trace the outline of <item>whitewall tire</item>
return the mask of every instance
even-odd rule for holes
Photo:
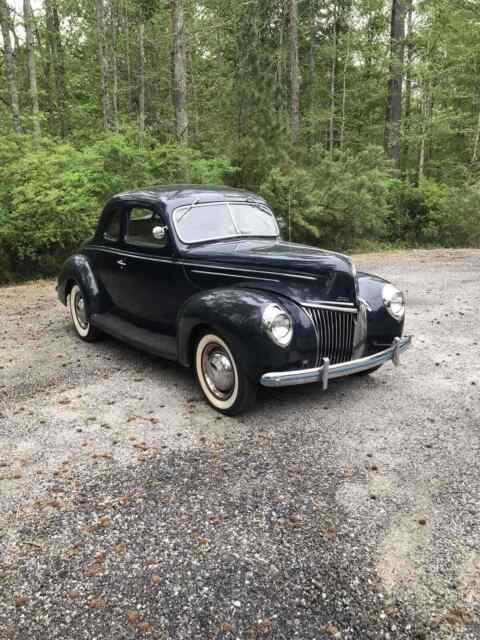
[[[207,333],[200,338],[195,348],[195,369],[198,382],[207,400],[216,410],[228,415],[237,415],[246,409],[255,400],[255,387],[243,372],[236,357],[225,340],[217,334]]]
[[[99,337],[99,333],[91,324],[89,320],[89,316],[88,301],[82,289],[78,284],[74,284],[71,289],[68,298],[68,305],[73,325],[77,334],[82,340],[89,341],[94,341]]]

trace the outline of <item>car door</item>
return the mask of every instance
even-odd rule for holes
[[[123,237],[125,225],[125,213],[121,205],[115,204],[106,209],[103,214],[103,225],[99,235],[93,247],[87,247],[87,251],[92,259],[96,276],[103,291],[109,300],[111,306],[110,311],[115,312],[122,303],[122,292],[124,281],[122,269],[124,259],[123,244]]]
[[[122,287],[117,300],[117,306],[120,313],[139,326],[174,335],[178,308],[192,293],[192,287],[186,279],[182,266],[175,257],[175,248],[162,212],[159,208],[139,203],[129,205],[125,212],[125,228],[122,241],[123,263],[120,267]],[[160,229],[164,229],[164,237],[161,237]]]

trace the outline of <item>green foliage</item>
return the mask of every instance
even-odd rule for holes
[[[389,238],[393,240],[401,238],[407,246],[424,245],[453,247],[480,246],[480,194],[479,185],[449,186],[430,179],[423,181],[419,188],[398,181],[392,182],[390,192],[392,207],[392,214],[389,219]]]
[[[426,206],[428,211],[420,236],[420,240],[430,244],[451,247],[480,246],[480,191],[478,185],[459,188],[455,187],[447,188],[435,184],[428,188],[424,189]]]
[[[382,149],[370,147],[358,154],[336,152],[333,158],[319,148],[315,149],[307,169],[291,165],[274,168],[262,186],[261,192],[270,201],[281,218],[284,235],[295,241],[308,242],[340,250],[355,248],[365,240],[380,241],[386,237],[386,221],[390,211],[388,198],[389,168],[384,159]]]
[[[118,115],[110,133],[103,135],[96,5],[90,0],[58,0],[59,24],[57,54],[52,47],[53,25],[48,22],[44,2],[35,9],[35,51],[43,139],[35,145],[29,135],[13,136],[4,50],[0,57],[0,280],[54,272],[60,259],[91,233],[103,202],[114,192],[157,183],[227,183],[263,192],[279,213],[285,238],[343,250],[396,245],[480,246],[479,230],[480,128],[480,0],[424,0],[414,3],[405,41],[401,151],[402,180],[392,175],[379,147],[384,144],[386,95],[390,76],[390,14],[393,3],[382,0],[312,0],[298,3],[298,28],[301,130],[299,144],[291,145],[291,21],[285,0],[188,0],[185,4],[185,40],[190,148],[175,145],[175,110],[172,92],[172,3],[155,0],[105,0],[105,49],[108,60],[108,91],[110,110]],[[13,39],[22,132],[32,132],[32,105],[24,37]],[[145,136],[139,140],[140,84],[139,23],[145,26]]]
[[[284,237],[299,242],[304,242],[337,250],[354,250],[393,246],[444,246],[449,247],[480,246],[480,184],[451,186],[426,178],[420,187],[392,178],[388,164],[384,161],[382,149],[372,146],[357,154],[336,152],[333,157],[318,148],[314,150],[307,166],[290,163],[273,168],[260,190],[272,204],[279,217]]]
[[[210,159],[202,157],[198,151],[173,145],[161,146],[150,140],[143,148],[139,148],[131,134],[107,136],[93,145],[79,150],[68,144],[57,144],[50,139],[44,139],[35,147],[29,139],[6,137],[0,141],[0,251],[0,280],[7,280],[9,272],[21,277],[53,273],[61,260],[92,233],[102,207],[108,197],[123,190],[147,185],[180,182],[196,182],[205,184],[222,183],[225,177],[233,174],[233,168],[224,158]]]

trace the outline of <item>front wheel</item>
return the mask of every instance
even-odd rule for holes
[[[214,334],[205,334],[197,343],[195,353],[195,368],[197,379],[204,394],[209,403],[218,411],[230,416],[237,415],[244,411],[254,402],[256,393],[255,387],[242,370],[238,360],[224,339]]]
[[[89,318],[88,301],[80,286],[78,284],[74,284],[70,292],[68,299],[68,304],[73,325],[78,336],[83,340],[89,342],[93,342],[99,339],[100,335],[99,331],[91,325]]]

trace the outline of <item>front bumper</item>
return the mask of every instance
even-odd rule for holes
[[[321,367],[309,369],[289,371],[274,373],[267,373],[262,376],[260,382],[264,387],[281,387],[307,384],[322,381],[324,391],[328,389],[329,381],[333,379],[352,375],[375,368],[391,360],[397,367],[400,363],[400,355],[411,346],[412,336],[396,338],[391,347],[385,350],[363,358],[347,362],[331,365],[329,359],[325,358]]]

